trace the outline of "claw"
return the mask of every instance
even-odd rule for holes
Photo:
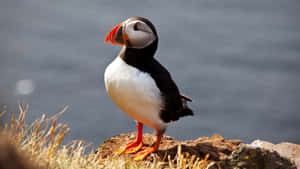
[[[142,151],[139,152],[133,156],[135,161],[139,161],[143,160],[150,154],[155,151],[155,148],[153,147],[144,147]]]
[[[135,161],[139,161],[143,160],[150,154],[154,152],[158,149],[159,145],[162,135],[157,135],[157,139],[154,145],[152,146],[154,147],[143,147],[142,151],[139,152],[133,156]]]
[[[143,146],[143,142],[140,142],[138,145],[131,147],[126,150],[125,151],[126,154],[135,153],[139,151]]]
[[[120,147],[117,152],[119,155],[123,153],[134,153],[138,151],[142,148],[143,144],[140,140],[140,142],[136,141],[131,141],[133,142],[130,142]]]
[[[123,153],[126,149],[126,145],[124,145],[120,147],[117,152],[118,154],[119,155]]]

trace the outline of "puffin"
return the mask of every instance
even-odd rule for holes
[[[123,153],[134,153],[133,158],[137,161],[143,160],[150,154],[154,152],[158,149],[161,139],[167,128],[169,123],[177,120],[181,117],[195,114],[188,106],[187,103],[192,101],[190,98],[180,93],[168,70],[153,57],[158,47],[158,34],[153,24],[148,19],[141,17],[131,17],[113,28],[107,35],[105,39],[105,43],[110,43],[114,45],[123,46],[119,54],[107,67],[104,74],[105,87],[108,94],[114,103],[124,112],[137,122],[137,132],[136,139],[120,147],[117,151],[119,155]],[[156,140],[153,146],[149,147],[143,147],[143,125],[147,125],[156,131]]]

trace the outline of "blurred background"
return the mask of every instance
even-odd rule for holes
[[[120,47],[104,43],[105,36],[115,25],[133,16],[142,16],[150,19],[157,28],[160,39],[156,58],[168,68],[182,93],[191,97],[195,101],[190,105],[196,114],[194,117],[183,118],[169,126],[166,134],[180,140],[193,139],[203,136],[210,136],[217,133],[228,139],[239,139],[248,142],[259,139],[275,142],[289,141],[300,144],[300,2],[296,0],[253,0],[249,1],[235,0],[220,1],[216,0],[193,0],[188,2],[179,0],[147,1],[130,0],[126,1],[78,0],[0,0],[0,104],[12,108],[20,100],[30,105],[29,122],[46,112],[52,115],[60,111],[67,104],[70,108],[60,117],[60,122],[66,123],[72,129],[65,140],[82,139],[92,143],[96,146],[109,137],[123,133],[136,131],[135,122],[115,106],[106,93],[103,80],[103,75],[106,67],[118,54]],[[144,132],[154,132],[149,127]]]

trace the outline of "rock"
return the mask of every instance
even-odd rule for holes
[[[267,149],[245,144],[241,144],[238,149],[237,149],[232,153],[233,154],[220,162],[220,165],[222,169],[297,169],[294,163],[289,159],[281,156],[275,151],[270,151]]]
[[[165,162],[169,160],[166,157],[170,156],[171,160],[175,159],[178,151],[178,145],[181,145],[181,153],[187,153],[191,156],[195,156],[195,158],[204,159],[207,154],[210,154],[209,161],[214,163],[215,165],[210,166],[209,169],[219,169],[219,167],[223,169],[296,169],[295,162],[299,166],[300,155],[299,151],[300,151],[299,145],[288,143],[281,143],[277,145],[263,141],[255,141],[251,144],[242,144],[240,140],[225,140],[221,135],[214,135],[211,137],[200,137],[194,140],[182,141],[178,141],[168,136],[163,137],[157,152],[146,158],[145,162],[152,162],[154,157],[156,161]],[[130,133],[128,134],[123,134],[109,138],[97,150],[102,158],[107,158],[112,157],[120,146],[135,139],[136,135],[135,133]],[[145,146],[150,146],[154,143],[156,136],[152,134],[143,134],[143,141]],[[130,156],[127,153],[126,156]]]
[[[277,144],[273,144],[269,142],[260,140],[254,140],[250,145],[250,146],[262,148],[266,149],[273,152],[274,151],[276,151],[279,155],[288,159],[289,159],[295,163],[298,169],[300,169],[300,145],[289,143],[285,142]]]
[[[174,159],[177,153],[177,149],[178,145],[181,145],[182,152],[187,153],[193,155],[197,158],[203,159],[206,154],[210,154],[210,159],[217,161],[221,160],[225,158],[231,154],[238,146],[242,142],[239,140],[225,140],[222,136],[218,135],[214,135],[211,137],[199,137],[198,139],[185,141],[178,141],[168,136],[163,136],[162,140],[161,140],[159,148],[156,153],[157,157],[162,161],[167,161],[168,159],[164,157],[170,156],[172,161]],[[97,151],[99,151],[102,158],[106,158],[114,154],[121,145],[126,143],[135,139],[136,135],[135,133],[131,133],[127,134],[123,134],[116,136],[112,137],[107,140],[99,147]],[[145,146],[151,146],[154,142],[156,140],[156,136],[152,134],[143,134],[143,141]],[[151,161],[153,160],[151,156],[146,157],[146,161]]]

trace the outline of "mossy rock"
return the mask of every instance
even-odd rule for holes
[[[271,151],[261,148],[250,146],[245,144],[241,144],[238,149],[235,150],[232,154],[232,155],[221,161],[220,165],[222,169],[297,169],[294,163],[290,160],[286,158],[282,157],[275,151]]]

